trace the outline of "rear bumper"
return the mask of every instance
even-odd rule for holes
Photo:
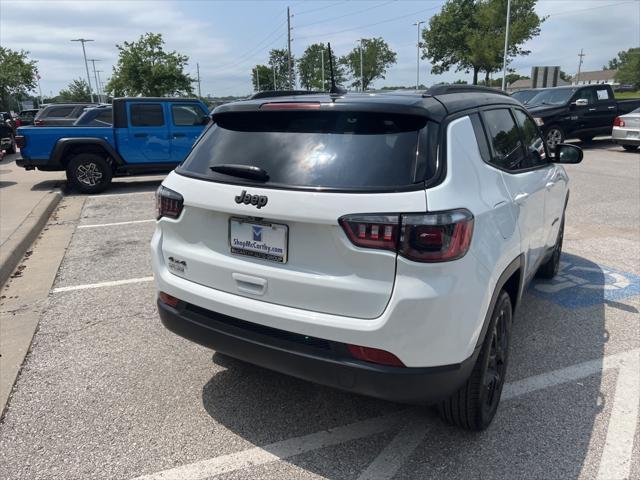
[[[65,170],[62,166],[57,163],[52,162],[48,159],[38,159],[20,158],[16,160],[16,165],[19,167],[25,168],[25,170],[32,170],[36,169],[43,171],[52,171]]]
[[[232,357],[276,371],[299,378],[350,392],[397,402],[416,404],[427,404],[436,402],[447,397],[454,392],[466,381],[472,370],[477,352],[460,364],[420,368],[391,367],[367,363],[350,358],[345,344],[301,335],[256,324],[217,313],[183,302],[174,308],[158,301],[158,308],[162,323],[170,330],[178,335]]]
[[[612,132],[612,142],[622,145],[640,145],[640,137],[638,136],[637,129],[630,129],[615,127]],[[635,133],[635,138],[628,136],[629,131]]]

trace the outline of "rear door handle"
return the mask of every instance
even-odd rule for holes
[[[522,205],[529,195],[528,193],[518,193],[514,198],[515,203],[519,204],[517,205]]]
[[[596,108],[589,108],[588,111],[596,111]]]
[[[134,137],[139,138],[144,138],[148,137],[148,134],[146,133],[134,133]]]
[[[615,109],[615,106],[608,106],[607,108],[613,110],[611,109]]]

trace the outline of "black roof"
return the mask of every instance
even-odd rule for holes
[[[392,91],[364,93],[349,93],[338,96],[325,93],[314,93],[306,95],[295,94],[290,96],[276,96],[244,100],[221,105],[214,110],[214,115],[232,111],[256,111],[265,103],[311,103],[316,102],[321,104],[320,109],[370,111],[377,111],[389,113],[401,113],[425,116],[437,121],[450,114],[474,108],[490,105],[522,105],[517,101],[502,91],[484,87],[479,87],[464,85],[442,85],[423,91]]]
[[[113,101],[128,101],[132,100],[138,102],[144,102],[149,101],[153,102],[166,101],[198,101],[198,98],[188,97],[118,97],[113,99]]]

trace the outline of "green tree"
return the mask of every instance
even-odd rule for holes
[[[60,90],[59,97],[60,101],[79,102],[91,102],[91,94],[88,83],[83,79],[75,79],[68,85],[67,89]]]
[[[164,42],[161,34],[145,33],[137,41],[125,42],[121,45],[116,45],[119,51],[119,57],[117,65],[113,67],[112,77],[104,89],[114,96],[144,96],[193,95],[192,82],[195,80],[183,71],[190,58],[174,51],[168,52],[164,50]]]
[[[559,78],[564,81],[568,83],[571,83],[572,79],[572,76],[561,70],[560,70],[559,74]]]
[[[0,46],[0,105],[3,110],[15,109],[19,106],[18,102],[19,98],[26,95],[28,91],[34,89],[37,84],[37,76],[36,61],[28,59],[28,51],[16,51],[6,48]]]
[[[298,60],[297,65],[299,80],[302,87],[307,90],[313,90],[328,91],[331,87],[328,49],[324,43],[316,43],[307,47],[301,58]],[[339,85],[345,82],[344,67],[340,65],[336,56],[332,50],[332,57],[335,81]],[[324,58],[324,86],[322,82],[322,66]]]
[[[296,83],[295,62],[295,56],[292,55],[291,61],[292,75],[292,85],[289,85],[288,68],[288,51],[285,49],[272,49],[269,53],[269,60],[268,62],[269,66],[272,70],[272,78],[273,76],[273,70],[275,70],[276,75],[276,84],[274,89],[281,90],[293,89]]]
[[[365,90],[369,87],[371,83],[377,79],[384,79],[387,69],[396,62],[397,55],[381,37],[367,39],[362,39],[362,46],[363,70],[362,75],[364,85],[361,85],[361,58],[360,45],[340,59],[340,64],[345,66],[353,80],[351,86]]]
[[[640,87],[640,48],[631,48],[628,50],[619,52],[618,57],[618,67],[615,79],[620,83],[635,85],[636,87]]]
[[[430,60],[433,66],[432,73],[440,74],[453,68],[457,71],[473,72],[473,84],[477,84],[479,72],[485,72],[485,83],[489,83],[490,73],[501,70],[503,55],[507,4],[507,0],[448,0],[443,6],[441,12],[430,19],[428,28],[423,31],[422,35],[424,42],[422,57]],[[519,55],[527,55],[531,53],[521,47],[524,43],[540,33],[540,26],[544,19],[539,17],[535,11],[536,0],[511,0],[510,31],[507,52],[508,61]]]
[[[252,70],[252,83],[255,91],[275,90],[274,82],[273,71],[270,67],[263,65],[256,65]]]

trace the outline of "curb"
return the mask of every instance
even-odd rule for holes
[[[51,214],[62,198],[61,192],[49,192],[40,200],[29,214],[16,230],[9,236],[0,249],[0,287],[4,285],[20,262],[31,245],[38,236],[47,222]]]

